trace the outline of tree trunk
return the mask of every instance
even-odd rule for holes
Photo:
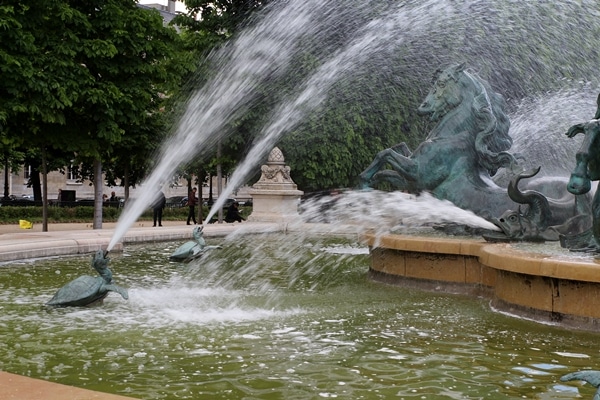
[[[213,203],[213,194],[212,173],[209,172],[208,177],[209,175],[209,189],[208,204],[209,208],[212,207]]]
[[[103,185],[102,168],[102,164],[99,159],[95,159],[93,165],[94,192],[94,210],[93,225],[93,229],[102,229],[102,225],[103,199]]]
[[[5,152],[4,161],[4,200],[8,200],[10,195],[9,180],[10,163],[9,161],[8,152]]]
[[[47,167],[47,163],[45,147],[42,147],[41,151],[42,153],[42,161],[41,165],[42,179],[42,216],[43,220],[42,225],[42,231],[47,233],[48,229],[48,202]]]
[[[40,174],[40,165],[39,161],[38,163],[31,163],[31,172],[29,180],[32,188],[35,201],[42,201],[42,194]]]

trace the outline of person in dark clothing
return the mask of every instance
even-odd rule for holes
[[[163,209],[165,208],[166,202],[166,198],[163,192],[161,191],[160,191],[155,200],[152,207],[153,209],[153,226],[156,227],[158,221],[158,226],[162,226],[162,219]]]
[[[189,193],[187,203],[189,210],[187,220],[187,225],[190,225],[190,220],[192,220],[194,224],[197,224],[196,220],[195,211],[195,207],[197,203],[196,192],[197,188],[193,188],[191,192]]]
[[[226,223],[232,223],[236,221],[238,222],[242,222],[242,220],[246,220],[240,215],[239,210],[239,203],[234,201],[228,209],[225,219]]]

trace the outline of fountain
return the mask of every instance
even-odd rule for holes
[[[145,399],[252,398],[394,398],[484,398],[492,393],[499,398],[523,398],[570,399],[591,397],[595,388],[560,381],[561,375],[591,366],[597,356],[597,333],[565,330],[559,326],[543,325],[490,311],[485,299],[442,293],[430,293],[409,288],[401,289],[366,278],[370,251],[354,237],[310,236],[277,233],[264,235],[235,235],[225,240],[207,238],[208,245],[222,244],[224,248],[180,266],[164,262],[180,243],[172,242],[127,245],[122,253],[112,255],[111,266],[129,289],[130,301],[122,301],[119,296],[107,296],[102,308],[60,308],[47,310],[39,305],[53,294],[57,282],[69,276],[78,276],[87,256],[10,263],[1,268],[0,321],[0,370],[98,391]]]
[[[597,333],[554,326],[567,320],[573,307],[585,312],[593,330],[599,308],[596,281],[572,279],[594,276],[596,268],[587,256],[556,254],[525,257],[517,246],[442,236],[429,228],[439,222],[456,222],[477,228],[496,229],[488,220],[432,195],[374,191],[345,193],[336,199],[328,235],[252,235],[242,228],[222,242],[223,250],[172,268],[164,261],[177,248],[177,243],[129,246],[111,264],[131,294],[128,303],[108,296],[102,309],[42,309],[38,306],[56,289],[56,275],[78,276],[82,258],[9,264],[0,270],[2,280],[0,331],[7,339],[0,344],[0,370],[141,398],[383,398],[392,397],[409,398],[578,398],[590,388],[560,382],[560,376],[575,369],[587,369],[597,356]],[[363,1],[357,11],[333,0],[274,3],[267,16],[215,56],[217,76],[193,95],[174,136],[157,157],[160,161],[136,202],[129,204],[108,247],[113,249],[152,198],[155,187],[167,180],[177,165],[193,157],[196,148],[214,145],[231,120],[252,105],[257,87],[291,68],[293,52],[304,43],[314,47],[354,10],[368,22],[356,26],[350,39],[323,59],[322,65],[274,111],[257,143],[230,181],[231,191],[275,145],[278,139],[323,103],[329,88],[387,48],[401,49],[407,72],[428,73],[440,65],[456,65],[457,56],[442,51],[456,43],[455,18],[469,18],[471,44],[486,36],[477,24],[488,21],[488,10],[477,13],[482,3],[447,1],[406,1],[380,14],[381,1]],[[515,137],[515,142],[533,148],[535,131],[559,144],[563,129],[556,125],[564,106],[554,113],[519,113],[521,105],[513,108],[519,122],[536,115],[541,119],[516,125],[528,137]],[[512,30],[511,19],[535,14],[532,2],[510,3],[511,10],[524,6],[531,13],[509,12],[496,5],[491,28]],[[491,44],[489,57],[475,57],[493,60],[494,71],[511,71],[510,65],[520,62],[497,39]],[[522,313],[526,306],[541,314],[547,326],[507,316]],[[580,21],[574,2],[552,2],[569,21]],[[342,224],[351,224],[360,235],[337,239],[334,231]],[[570,117],[577,122],[592,114],[579,106]],[[549,35],[558,19],[532,31]],[[210,211],[218,209],[229,193],[225,191]],[[380,284],[379,280],[402,284],[404,289]],[[302,217],[318,211],[306,204]],[[498,312],[490,312],[487,296],[496,295],[491,304]],[[461,58],[468,55],[468,43],[459,49]],[[579,63],[569,70],[578,80],[578,73]],[[436,293],[425,293],[410,286],[425,287]],[[482,75],[492,74],[481,60]],[[441,291],[474,294],[470,298]],[[370,249],[357,240],[366,236]],[[302,225],[294,232],[311,233]],[[535,100],[522,108],[535,109]]]
[[[169,180],[177,166],[193,157],[197,149],[211,147],[228,132],[227,125],[252,105],[259,85],[263,93],[269,79],[289,72],[303,75],[299,70],[294,70],[293,59],[295,54],[324,43],[321,53],[314,54],[322,63],[298,87],[298,91],[283,99],[263,128],[258,140],[244,161],[230,178],[228,187],[209,211],[208,220],[222,205],[229,194],[245,180],[281,136],[300,123],[307,114],[316,110],[322,104],[332,86],[341,79],[351,79],[352,75],[364,65],[379,59],[378,54],[388,55],[395,50],[405,55],[403,62],[413,74],[422,76],[421,71],[428,53],[421,44],[430,42],[437,60],[456,57],[439,49],[439,41],[452,42],[456,33],[449,27],[464,26],[473,48],[461,48],[463,58],[474,51],[495,53],[486,54],[489,64],[484,64],[481,54],[477,53],[478,68],[488,69],[491,74],[497,71],[511,71],[510,65],[515,64],[514,58],[504,59],[504,52],[494,50],[494,45],[482,43],[480,36],[471,35],[467,28],[481,29],[489,14],[489,10],[451,1],[410,2],[386,6],[366,0],[351,8],[338,4],[334,1],[276,2],[269,7],[265,18],[260,19],[229,45],[212,56],[214,70],[219,72],[192,95],[171,139],[156,157],[159,161],[135,202],[131,203],[124,212],[108,248],[112,249],[149,203],[152,198],[151,188]],[[550,14],[579,16],[586,14],[585,9],[570,2],[561,2],[554,5],[521,5],[525,10],[510,9],[509,16],[500,8],[495,11],[494,21],[508,31],[514,28],[514,15],[543,16]],[[562,64],[555,69],[566,76],[584,72],[591,76],[591,70],[584,70],[582,62],[570,69],[565,68],[565,51],[553,57],[548,57]],[[547,75],[529,77],[528,82],[544,87],[548,82]],[[557,40],[545,36],[538,30],[530,32],[530,40]],[[500,92],[515,79],[509,72],[501,79]],[[340,35],[336,29],[343,25],[341,21],[351,26],[351,34]],[[573,37],[581,38],[579,30]],[[332,37],[336,47],[332,52]],[[533,125],[541,125],[538,120]]]
[[[108,250],[112,249],[153,199],[152,187],[158,186],[172,176],[178,166],[192,158],[199,148],[214,146],[220,137],[227,133],[226,125],[250,106],[259,86],[273,74],[281,74],[289,67],[294,49],[310,35],[308,42],[311,47],[328,35],[335,36],[336,19],[344,16],[348,8],[334,1],[309,0],[305,2],[280,2],[273,5],[268,17],[257,23],[230,45],[213,57],[214,69],[220,72],[192,96],[172,138],[166,143],[158,157],[159,163],[138,193],[138,198],[124,210]],[[282,134],[297,125],[308,112],[317,108],[325,98],[327,92],[338,79],[349,74],[362,63],[369,61],[369,56],[394,42],[402,42],[407,39],[424,35],[434,26],[442,24],[456,14],[450,5],[429,0],[407,8],[402,4],[387,10],[388,14],[368,21],[344,47],[337,51],[300,85],[299,93],[281,103],[261,132],[260,138],[229,180],[228,186],[213,205],[205,220],[209,221],[233,190],[242,183],[252,169]],[[369,0],[352,10],[363,16],[373,12]],[[403,36],[393,36],[401,31]]]

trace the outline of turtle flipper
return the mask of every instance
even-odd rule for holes
[[[567,374],[561,377],[561,381],[583,380],[598,388],[600,385],[600,371],[588,370],[583,371],[579,371]]]
[[[585,371],[579,371],[567,374],[561,377],[560,380],[563,381],[581,380],[586,382],[597,388],[598,388],[592,400],[600,400],[600,371],[592,370],[587,370]]]
[[[113,291],[118,293],[119,294],[126,300],[129,298],[127,289],[121,287],[117,285],[111,284],[106,284],[105,286],[104,284],[104,289],[108,291]]]

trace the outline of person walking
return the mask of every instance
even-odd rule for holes
[[[195,224],[197,224],[195,214],[195,207],[197,202],[196,193],[197,188],[193,188],[191,192],[189,193],[187,203],[189,210],[187,220],[187,225],[191,225],[190,224],[191,219]]]
[[[159,193],[153,204],[153,227],[157,227],[157,221],[159,227],[162,227],[162,216],[166,203],[166,198],[163,192],[159,190]]]

